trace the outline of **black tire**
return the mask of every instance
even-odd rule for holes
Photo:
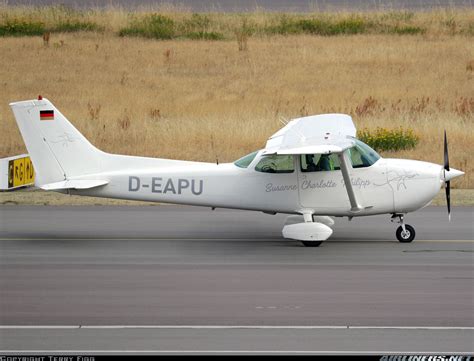
[[[324,242],[322,241],[301,241],[304,246],[307,247],[318,247]]]
[[[399,242],[404,243],[408,243],[412,242],[415,238],[416,232],[415,234],[415,230],[412,226],[408,225],[405,225],[406,233],[403,232],[403,230],[402,226],[399,226],[396,231],[396,236]]]

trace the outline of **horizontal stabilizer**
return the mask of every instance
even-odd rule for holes
[[[40,186],[41,189],[46,190],[51,190],[72,189],[88,189],[97,187],[105,185],[109,183],[108,181],[104,180],[66,180],[58,182],[51,183]]]

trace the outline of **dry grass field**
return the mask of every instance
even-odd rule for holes
[[[189,40],[185,39],[159,40],[117,36],[116,31],[125,24],[127,15],[118,11],[109,13],[109,19],[100,19],[105,30],[95,32],[51,33],[49,46],[44,46],[42,37],[0,37],[0,157],[23,153],[25,149],[8,104],[13,101],[35,98],[40,94],[52,101],[94,145],[108,152],[180,159],[212,161],[218,156],[220,162],[231,161],[253,150],[263,147],[267,138],[282,126],[281,119],[328,112],[351,113],[358,128],[396,128],[400,126],[411,129],[421,138],[414,150],[382,153],[387,157],[405,157],[443,163],[443,130],[447,130],[450,147],[451,166],[466,171],[465,176],[452,182],[454,188],[474,188],[474,37],[468,34],[451,32],[444,26],[438,26],[438,13],[416,15],[428,30],[418,35],[368,34],[330,36],[298,35],[253,35],[248,40],[248,51],[239,51],[237,40],[231,36],[221,41]],[[454,14],[459,24],[474,24],[474,10]],[[257,19],[264,15],[250,14]]]

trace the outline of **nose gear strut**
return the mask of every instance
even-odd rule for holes
[[[393,221],[398,218],[397,223],[402,224],[397,228],[396,232],[396,236],[399,242],[404,243],[408,243],[412,242],[415,238],[416,232],[415,234],[415,229],[410,225],[404,223],[404,215],[402,214],[393,214],[391,218],[391,222],[395,222]]]

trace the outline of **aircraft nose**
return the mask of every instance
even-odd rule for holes
[[[448,171],[449,170],[444,170],[444,181],[447,182],[457,177],[464,175],[465,173],[459,170],[457,170],[453,168],[452,168]]]

